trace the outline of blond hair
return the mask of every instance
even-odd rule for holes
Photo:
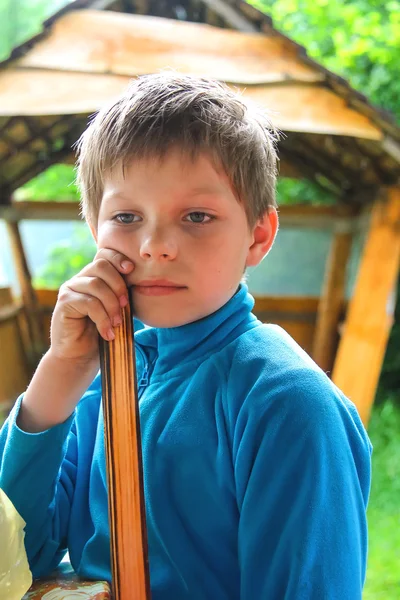
[[[162,159],[169,150],[176,148],[194,159],[200,152],[205,152],[222,167],[228,177],[238,200],[243,203],[250,227],[271,207],[276,205],[275,190],[277,171],[276,143],[279,134],[262,110],[244,100],[241,95],[222,83],[210,79],[188,76],[169,71],[140,77],[134,80],[123,95],[111,105],[99,111],[77,143],[78,156],[77,169],[77,182],[80,189],[82,212],[87,221],[96,226],[102,197],[105,177],[114,168],[120,165],[124,168],[131,159],[158,157]]]

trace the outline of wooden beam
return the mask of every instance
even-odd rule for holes
[[[306,227],[330,229],[335,226],[346,227],[355,226],[359,215],[359,209],[356,207],[336,205],[330,206],[300,205],[283,205],[278,208],[280,224],[285,227]],[[79,203],[75,201],[65,201],[61,202],[51,201],[14,201],[9,205],[0,205],[0,217],[10,222],[17,222],[23,220],[82,220]]]
[[[17,222],[21,220],[82,220],[80,213],[80,206],[78,202],[74,201],[65,201],[61,202],[53,201],[15,201],[8,205],[0,205],[0,218],[4,219],[9,222]]]
[[[346,270],[353,239],[353,228],[336,227],[326,267],[322,293],[319,302],[315,333],[313,343],[312,357],[325,372],[330,372],[333,366],[337,340],[339,318],[344,306],[346,281]]]
[[[234,89],[242,90],[244,98],[254,101],[270,113],[276,126],[283,131],[303,132],[319,134],[340,135],[380,141],[383,137],[382,130],[377,127],[365,116],[348,107],[345,100],[323,86],[289,80],[283,86],[280,81],[270,83],[270,74],[262,75],[256,74],[259,85],[251,85],[247,69],[243,67],[243,72],[234,74],[240,68],[234,57],[224,59],[224,64],[220,66],[214,57],[206,64],[201,56],[195,57],[192,64],[186,64],[176,69],[184,73],[193,73],[199,75],[208,75],[231,84]],[[163,68],[165,61],[162,53],[158,54],[154,51],[151,55],[153,61],[147,66],[137,58],[138,67],[125,76],[111,73],[83,72],[43,69],[8,69],[0,73],[0,116],[9,116],[17,113],[26,116],[56,115],[65,114],[85,115],[95,111],[125,92],[132,77],[142,72],[153,73]],[[80,94],[76,95],[70,94],[70,89],[80,89]]]
[[[354,293],[349,306],[348,314],[334,367],[332,379],[356,405],[364,423],[367,425],[375,396],[388,339],[394,319],[394,295],[400,263],[400,187],[391,187],[386,190],[385,199],[376,201],[372,211],[370,226],[362,258]]]
[[[35,292],[32,285],[31,276],[26,257],[19,229],[19,222],[6,222],[7,229],[10,241],[12,254],[18,281],[20,286],[23,306],[26,312],[30,351],[28,357],[31,366],[35,366],[42,355],[45,347],[44,337],[41,328],[39,318],[39,308]]]

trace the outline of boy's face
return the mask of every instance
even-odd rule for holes
[[[171,150],[162,161],[157,159],[133,160],[122,174],[122,169],[115,170],[106,178],[97,229],[94,233],[98,247],[112,248],[126,255],[135,265],[135,269],[126,278],[128,286],[133,286],[133,301],[135,315],[146,324],[157,327],[176,327],[202,318],[221,308],[235,293],[246,266],[258,264],[272,244],[277,228],[276,210],[250,230],[243,205],[236,200],[226,175],[217,170],[205,153],[193,161],[184,159],[180,153]],[[161,286],[151,286],[161,279]]]

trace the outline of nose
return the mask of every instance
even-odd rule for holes
[[[177,255],[177,245],[172,232],[167,232],[158,228],[151,231],[148,231],[141,243],[140,250],[140,255],[143,260],[157,260],[166,261],[175,259]]]

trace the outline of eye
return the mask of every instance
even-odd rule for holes
[[[131,224],[140,220],[140,216],[130,213],[118,213],[114,218],[118,223],[125,224]]]
[[[187,215],[187,219],[188,217],[192,223],[197,224],[203,224],[211,222],[215,217],[206,213],[202,212],[192,212]]]

